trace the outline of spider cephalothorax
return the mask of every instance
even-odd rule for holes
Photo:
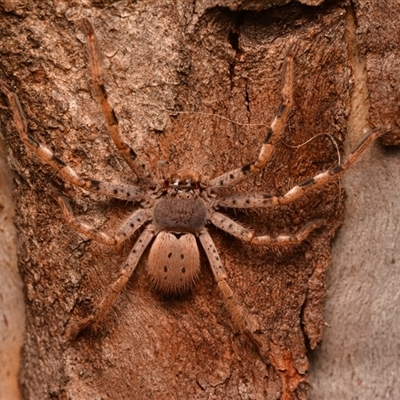
[[[192,177],[188,176],[183,177],[176,176],[166,181],[161,197],[157,199],[153,211],[153,217],[152,222],[158,233],[151,247],[148,259],[148,272],[152,281],[161,292],[169,294],[182,292],[190,288],[200,271],[200,257],[196,239],[205,227],[207,216],[207,209],[204,199],[200,198],[200,182]]]
[[[269,160],[286,122],[292,103],[294,45],[290,46],[284,61],[283,76],[282,102],[263,142],[258,157],[254,162],[230,171],[205,182],[193,176],[174,176],[159,182],[148,167],[124,140],[119,130],[118,121],[108,100],[101,72],[99,48],[92,25],[85,18],[81,23],[88,41],[89,54],[94,86],[112,139],[122,156],[141,182],[141,186],[99,181],[81,177],[49,149],[29,135],[26,120],[17,96],[4,82],[0,81],[0,88],[7,97],[13,113],[14,122],[22,140],[38,157],[58,171],[62,178],[74,185],[104,196],[137,202],[142,206],[126,219],[115,234],[111,236],[91,227],[75,218],[67,201],[61,195],[57,199],[70,226],[87,237],[108,245],[117,245],[143,229],[121,268],[119,277],[110,287],[90,316],[70,325],[68,335],[74,336],[87,326],[96,321],[110,308],[118,294],[125,286],[135,270],[147,247],[151,246],[148,258],[148,272],[156,287],[164,293],[176,293],[190,288],[200,271],[199,243],[203,248],[216,282],[235,323],[241,332],[247,335],[258,347],[259,353],[267,358],[264,344],[249,322],[245,311],[229,286],[226,272],[215,245],[207,229],[207,225],[211,224],[240,240],[256,245],[277,247],[299,244],[314,230],[325,222],[320,220],[311,221],[295,234],[283,234],[276,237],[255,235],[254,231],[246,228],[217,210],[221,208],[243,209],[273,207],[293,202],[309,191],[325,184],[348,170],[371,143],[388,131],[389,127],[379,128],[369,133],[344,162],[298,184],[281,197],[263,193],[237,193],[229,189],[246,179],[253,177],[263,169]]]

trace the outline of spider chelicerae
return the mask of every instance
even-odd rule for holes
[[[138,178],[140,186],[98,181],[81,177],[48,148],[40,143],[29,134],[25,117],[17,96],[6,83],[0,80],[0,88],[6,96],[13,115],[14,123],[22,140],[37,156],[56,170],[64,180],[84,189],[105,196],[139,203],[140,207],[122,223],[115,235],[111,236],[76,219],[66,199],[62,195],[57,198],[68,224],[78,232],[89,238],[108,245],[117,245],[131,237],[135,232],[144,227],[141,233],[121,268],[119,276],[90,315],[69,327],[68,335],[73,337],[83,329],[99,319],[111,306],[132,275],[146,249],[150,245],[147,270],[156,288],[163,293],[172,294],[188,290],[196,279],[200,269],[199,242],[207,257],[215,280],[236,325],[242,333],[249,337],[261,350],[265,345],[254,332],[244,310],[228,284],[226,271],[206,225],[211,224],[240,240],[259,246],[285,246],[298,245],[313,231],[325,223],[321,220],[311,221],[295,234],[283,234],[276,237],[256,236],[253,231],[242,226],[227,216],[217,211],[219,208],[246,209],[281,206],[297,200],[307,192],[321,186],[338,177],[350,168],[371,143],[388,131],[389,126],[372,130],[353,151],[344,162],[298,184],[281,197],[263,193],[227,193],[227,189],[257,174],[264,168],[271,156],[283,130],[293,102],[292,97],[295,45],[290,45],[283,64],[282,101],[264,139],[257,159],[253,162],[206,181],[192,175],[183,176],[173,175],[166,179],[158,180],[148,167],[124,140],[120,133],[117,117],[108,99],[102,76],[99,47],[92,25],[86,18],[80,23],[87,38],[93,84],[112,139],[122,156]]]

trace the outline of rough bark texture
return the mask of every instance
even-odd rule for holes
[[[12,219],[14,215],[14,208],[12,198],[11,174],[6,161],[6,154],[4,141],[0,139],[0,271],[0,352],[0,400],[19,399],[19,386],[18,379],[20,367],[20,353],[23,342],[24,324],[24,301],[22,291],[22,283],[21,278],[18,272],[16,244],[16,230]]]
[[[400,391],[399,364],[399,343],[400,321],[398,289],[400,285],[400,261],[398,256],[400,247],[400,180],[399,176],[400,156],[398,148],[388,148],[383,151],[374,150],[361,161],[354,172],[343,179],[343,184],[346,189],[346,208],[344,222],[334,243],[333,254],[333,264],[328,273],[328,296],[324,316],[330,327],[325,330],[322,343],[311,357],[311,372],[313,389],[310,394],[310,399],[396,399]],[[398,2],[357,1],[354,8],[350,9],[347,17],[349,53],[354,79],[354,85],[349,122],[349,130],[354,133],[347,142],[352,146],[359,138],[358,134],[369,121],[372,126],[378,126],[386,121],[393,125],[393,132],[382,139],[385,144],[400,144],[399,124],[400,52],[400,7]]]
[[[361,54],[365,61],[366,77],[366,82],[368,86],[369,99],[369,119],[372,126],[379,126],[384,121],[391,121],[394,129],[392,133],[384,137],[383,142],[388,145],[400,145],[400,100],[399,96],[400,76],[400,66],[399,62],[400,52],[399,42],[400,38],[400,4],[394,0],[384,4],[370,0],[363,1],[355,1],[354,15],[357,22],[356,39]]]
[[[317,8],[287,1],[225,3],[216,7],[214,2],[94,2],[85,4],[59,1],[55,4],[43,2],[18,5],[7,1],[2,9],[1,78],[12,84],[20,98],[34,136],[80,173],[97,179],[132,183],[136,181],[111,144],[97,103],[93,98],[83,35],[75,24],[82,14],[91,18],[100,40],[106,84],[126,139],[155,171],[158,160],[168,160],[172,170],[186,170],[215,175],[254,160],[279,103],[282,60],[292,38],[300,44],[295,63],[294,109],[286,129],[270,164],[261,175],[237,188],[242,191],[265,191],[280,195],[300,181],[326,169],[337,161],[336,149],[325,135],[297,147],[320,133],[329,133],[341,147],[354,107],[355,58],[349,27],[362,8],[362,2],[355,8],[345,2],[330,2]],[[191,293],[179,299],[161,298],[148,283],[145,256],[126,290],[103,321],[72,344],[63,337],[67,323],[87,315],[116,276],[130,244],[114,250],[85,239],[66,226],[52,194],[55,189],[72,198],[75,214],[111,233],[134,206],[90,195],[65,184],[55,173],[24,148],[7,114],[2,112],[16,181],[17,224],[20,234],[20,269],[23,277],[27,307],[27,326],[21,382],[24,399],[153,398],[209,398],[304,399],[308,389],[307,345],[313,349],[322,338],[326,270],[330,263],[330,240],[341,223],[343,214],[341,190],[334,183],[283,209],[233,214],[237,220],[261,233],[297,232],[307,221],[324,217],[328,224],[297,249],[280,252],[246,245],[214,229],[210,230],[226,265],[231,285],[269,343],[271,364],[265,365],[235,330],[204,259],[200,280]],[[354,196],[370,192],[372,179],[394,182],[399,175],[381,167],[366,177],[361,174],[372,166],[366,162],[355,168]],[[362,227],[361,221],[383,227],[385,219],[379,215],[366,216],[369,204],[358,205],[347,224]],[[333,398],[320,373],[316,365],[314,398]],[[331,348],[321,355],[328,367],[336,357]],[[398,115],[389,115],[373,124],[395,123]],[[382,165],[393,163],[398,156],[394,151],[383,161]],[[364,89],[377,93],[373,103],[380,104],[379,91],[371,85]],[[339,322],[329,332],[349,333]],[[343,245],[359,247],[364,243],[347,239]],[[367,68],[369,78],[373,75],[378,61]],[[348,299],[339,292],[333,303]],[[368,61],[368,47],[359,52]],[[364,36],[352,29],[360,44]],[[381,294],[379,303],[383,308],[387,301]],[[373,199],[386,200],[385,196],[371,195]],[[369,246],[373,254],[384,253]],[[354,122],[351,131],[362,127]],[[393,272],[399,263],[394,257]],[[380,264],[378,271],[388,271]],[[350,398],[348,391],[341,398]]]

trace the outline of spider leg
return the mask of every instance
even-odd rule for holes
[[[67,327],[66,336],[70,339],[74,339],[83,329],[97,321],[107,312],[114,302],[116,298],[126,285],[136,268],[145,250],[156,234],[154,226],[148,225],[135,244],[130,254],[124,263],[120,272],[120,276],[114,283],[110,285],[107,292],[100,302],[95,308],[92,314],[74,324]]]
[[[282,132],[287,120],[293,101],[294,57],[295,47],[292,43],[288,50],[283,65],[283,69],[282,73],[283,77],[282,99],[274,119],[271,124],[265,137],[257,160],[241,167],[223,174],[211,180],[209,183],[210,188],[216,188],[229,187],[235,185],[244,180],[260,172],[265,166],[273,153],[276,144]]]
[[[314,230],[317,229],[325,224],[325,220],[315,220],[308,223],[295,235],[279,235],[274,238],[266,235],[262,236],[254,236],[254,232],[244,227],[223,214],[214,212],[208,220],[218,228],[241,240],[257,245],[268,246],[285,246],[298,245],[307,238],[310,233]]]
[[[358,144],[358,146],[352,151],[344,162],[335,166],[330,169],[300,183],[284,195],[278,198],[278,204],[287,204],[303,196],[308,191],[319,187],[340,176],[352,167],[352,166],[366,149],[378,138],[389,131],[390,131],[390,126],[384,126],[386,127],[381,127],[374,130]]]
[[[255,330],[251,325],[245,310],[241,307],[232,290],[227,282],[227,274],[214,243],[207,230],[203,230],[199,235],[199,239],[206,254],[215,280],[234,322],[241,333],[247,336],[256,347],[262,359],[266,362],[268,362],[268,345],[261,336],[255,334]]]
[[[266,193],[253,193],[249,194],[245,193],[233,193],[228,195],[223,195],[215,199],[215,204],[217,207],[232,208],[246,209],[257,208],[263,208],[279,205],[279,196],[274,196],[270,194]]]
[[[251,208],[268,207],[291,203],[301,197],[307,192],[317,188],[340,176],[350,169],[368,147],[378,138],[390,131],[390,125],[372,130],[359,144],[350,154],[344,162],[333,167],[317,175],[298,184],[282,196],[275,196],[268,194],[259,193],[253,194],[247,194],[237,193],[219,197],[216,202],[216,205],[228,208]]]
[[[139,188],[131,185],[102,182],[92,179],[86,179],[79,177],[77,173],[63,161],[59,158],[47,147],[41,144],[28,133],[27,124],[25,116],[17,96],[6,83],[0,80],[0,90],[6,95],[10,107],[12,111],[14,123],[21,139],[25,145],[35,153],[42,160],[54,168],[65,181],[89,191],[114,198],[136,201],[144,200],[148,198],[145,192]]]
[[[153,174],[139,158],[132,148],[124,141],[120,133],[118,120],[114,111],[109,101],[102,74],[101,63],[101,54],[96,36],[92,25],[85,17],[81,21],[82,29],[87,38],[90,66],[94,88],[104,116],[108,126],[109,133],[117,148],[127,163],[139,178],[149,184],[150,188],[155,189],[157,182]]]
[[[151,219],[151,212],[147,209],[140,209],[133,213],[120,227],[114,236],[110,236],[103,232],[99,232],[96,228],[90,226],[83,222],[78,220],[74,215],[67,199],[62,196],[58,195],[57,200],[63,212],[63,214],[67,222],[72,228],[85,236],[98,242],[109,245],[116,245],[121,243],[132,235],[145,223]]]

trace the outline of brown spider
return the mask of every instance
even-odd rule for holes
[[[110,236],[76,219],[67,201],[59,195],[58,200],[68,224],[78,232],[89,238],[108,245],[117,245],[132,236],[137,230],[146,225],[122,266],[119,277],[111,286],[92,314],[69,328],[69,335],[74,336],[87,326],[98,320],[111,306],[121,290],[125,287],[147,247],[152,243],[148,258],[148,272],[157,289],[164,293],[178,293],[189,289],[199,273],[200,265],[198,242],[202,245],[208,259],[212,272],[234,321],[241,332],[245,334],[261,349],[264,345],[252,330],[246,314],[228,284],[226,272],[206,225],[211,224],[237,238],[255,245],[268,246],[279,246],[298,245],[314,230],[324,224],[324,220],[315,220],[310,222],[294,235],[283,234],[273,238],[269,236],[255,236],[253,231],[242,226],[216,210],[220,207],[237,209],[272,207],[290,203],[302,197],[306,192],[321,186],[338,177],[350,168],[371,143],[388,131],[389,127],[378,128],[370,132],[344,162],[298,184],[281,197],[263,193],[225,193],[227,189],[259,173],[268,162],[285,125],[292,103],[294,45],[290,46],[283,64],[283,78],[282,101],[263,142],[258,158],[253,162],[206,181],[190,176],[176,176],[158,181],[153,174],[121,136],[117,118],[108,100],[101,71],[99,46],[92,26],[88,20],[82,19],[82,27],[87,38],[93,83],[112,139],[120,153],[139,179],[141,186],[104,182],[80,177],[48,148],[36,141],[28,132],[26,120],[17,96],[4,82],[0,81],[0,88],[7,97],[12,112],[15,125],[23,142],[41,159],[56,169],[64,180],[89,191],[114,198],[138,202],[141,207],[124,222],[114,236]]]

